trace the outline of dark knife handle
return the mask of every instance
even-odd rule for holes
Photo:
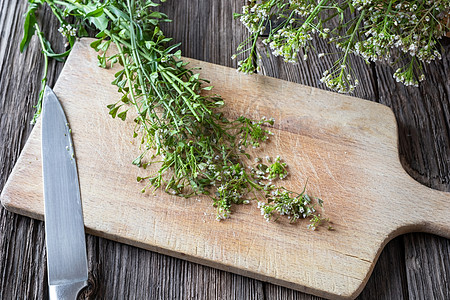
[[[80,291],[88,285],[88,281],[82,281],[78,282],[73,282],[69,284],[53,285],[49,285],[49,299],[52,300],[76,300],[78,295]]]

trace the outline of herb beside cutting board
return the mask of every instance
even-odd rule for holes
[[[449,25],[450,0],[425,1],[409,0],[346,0],[342,1],[332,0],[270,0],[254,1],[243,7],[242,13],[234,14],[248,29],[251,36],[238,47],[239,54],[245,53],[246,57],[239,62],[239,69],[244,72],[251,73],[258,69],[256,42],[261,35],[265,35],[262,42],[273,55],[282,57],[285,62],[296,63],[299,58],[305,60],[316,51],[312,41],[314,37],[319,37],[336,46],[335,53],[316,53],[320,59],[329,55],[334,63],[322,75],[320,81],[332,90],[342,93],[352,92],[359,83],[356,72],[352,68],[349,56],[353,54],[361,57],[367,62],[383,61],[395,68],[394,79],[408,86],[418,86],[419,82],[425,79],[424,65],[441,58],[439,39],[450,32]]]
[[[268,127],[274,124],[274,119],[252,120],[242,116],[234,120],[227,119],[220,110],[225,105],[220,96],[208,93],[212,88],[182,61],[179,44],[170,45],[171,39],[165,36],[158,25],[162,22],[170,22],[166,15],[155,10],[160,4],[150,1],[57,1],[31,0],[25,17],[24,36],[21,46],[22,51],[26,48],[34,34],[38,36],[43,50],[46,67],[50,58],[61,60],[68,55],[77,37],[87,36],[86,28],[95,27],[97,40],[90,45],[99,53],[98,60],[101,67],[118,64],[122,67],[115,75],[113,83],[122,95],[117,102],[108,106],[110,115],[124,120],[131,116],[135,124],[133,136],[140,140],[141,154],[132,163],[145,169],[152,164],[158,165],[159,171],[137,180],[148,183],[143,190],[163,188],[167,192],[179,196],[208,195],[217,209],[217,220],[225,219],[230,216],[232,204],[249,204],[251,199],[265,198],[257,204],[264,218],[268,221],[284,214],[291,222],[305,218],[310,219],[309,228],[314,229],[326,220],[315,209],[316,204],[322,207],[322,201],[309,196],[304,188],[299,194],[274,183],[288,176],[287,165],[279,156],[254,159],[255,163],[245,163],[251,160],[246,149],[258,147],[272,135]],[[55,53],[41,31],[37,22],[36,11],[46,3],[60,23],[60,32],[67,38],[69,50],[60,54]],[[41,92],[35,119],[39,115],[42,96]],[[118,50],[106,53],[111,46]],[[75,20],[69,24],[67,16]],[[43,85],[47,82],[44,74]]]

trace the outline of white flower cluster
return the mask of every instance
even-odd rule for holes
[[[425,76],[422,72],[421,62],[429,63],[436,59],[440,59],[441,55],[436,48],[437,39],[444,35],[443,26],[436,26],[436,19],[433,14],[437,13],[442,5],[442,1],[426,1],[418,3],[407,1],[400,1],[392,7],[381,7],[373,6],[369,8],[370,16],[366,21],[366,24],[370,29],[365,32],[366,39],[355,44],[355,53],[361,56],[368,61],[384,60],[389,62],[390,58],[393,52],[397,59],[399,54],[403,53],[409,62],[408,65],[398,68],[393,75],[397,82],[401,82],[408,86],[417,86],[420,81],[424,80]],[[446,5],[447,11],[450,7],[450,0]],[[419,75],[415,74],[418,72],[422,73]]]
[[[230,216],[230,212],[229,208],[223,207],[224,206],[219,206],[217,209],[216,220],[220,221],[221,220],[228,219]]]
[[[267,180],[270,182],[267,184],[265,184],[261,181],[260,182],[261,187],[266,191],[267,191],[275,187],[275,186],[271,184],[272,180],[279,179],[284,180],[289,174],[287,170],[287,164],[281,161],[281,156],[277,155],[274,162],[270,156],[266,156],[266,160],[270,165],[268,166],[262,163],[262,158],[256,158],[255,161],[257,163],[256,167],[249,166],[250,172],[252,175],[252,177],[259,180]]]
[[[62,24],[60,28],[58,30],[64,37],[68,38],[72,36],[75,37],[76,35],[76,28],[74,28],[69,24]]]
[[[298,17],[306,17],[311,13],[312,13],[317,3],[315,1],[301,0],[289,0],[289,3],[292,10]]]
[[[340,93],[349,93],[353,92],[355,88],[359,85],[358,79],[353,79],[350,73],[348,73],[346,65],[342,63],[342,65],[336,67],[330,70],[326,70],[323,74],[323,76],[320,80],[320,82],[325,83],[327,87]]]
[[[270,221],[271,217],[277,214],[281,216],[286,216],[291,222],[295,222],[298,219],[304,219],[308,217],[312,216],[316,213],[316,209],[313,207],[311,199],[306,193],[293,197],[292,193],[285,190],[276,189],[271,192],[271,201],[267,203],[259,201],[257,206],[260,210],[261,214],[266,221]]]
[[[214,177],[216,181],[222,182],[221,184],[217,189],[216,194],[215,205],[217,208],[217,212],[216,219],[220,220],[229,218],[230,214],[230,208],[232,203],[239,204],[248,204],[250,201],[244,198],[248,191],[245,188],[246,177],[244,171],[240,165],[225,166],[221,171],[214,171],[207,176]]]
[[[243,13],[240,18],[240,20],[249,31],[251,33],[257,33],[262,34],[266,28],[260,24],[265,21],[268,17],[271,8],[263,4],[252,4],[254,5],[243,6]]]
[[[434,27],[435,30],[431,30],[430,21],[433,17],[432,12],[439,7],[433,2],[429,1],[419,9],[417,5],[405,2],[398,3],[391,15],[386,15],[386,10],[373,7],[369,8],[370,16],[366,21],[370,29],[364,33],[368,39],[358,42],[355,46],[355,52],[367,60],[376,61],[382,59],[387,61],[390,57],[390,49],[396,48],[412,57],[417,57],[420,61],[430,62],[436,59],[440,59],[440,53],[435,49],[436,41],[430,37],[435,36],[441,36],[444,34],[440,27]],[[381,22],[384,26],[378,26]]]
[[[400,82],[407,86],[411,86],[418,87],[419,82],[423,81],[425,79],[425,75],[421,74],[418,78],[418,80],[414,79],[413,73],[413,69],[410,65],[408,69],[407,67],[406,70],[401,69],[403,68],[398,68],[393,75],[393,78],[397,81],[395,82]]]
[[[299,51],[305,49],[307,47],[307,43],[312,40],[312,35],[305,30],[299,30],[299,28],[295,28],[292,26],[288,26],[281,29],[275,34],[267,39],[263,40],[263,43],[268,44],[274,56],[282,56],[285,62],[294,63],[298,62],[298,55]],[[302,57],[306,60],[307,56]]]
[[[450,0],[427,0],[415,1],[401,0],[391,1],[357,0],[340,1],[334,0],[272,0],[262,2],[245,8],[241,19],[250,30],[252,34],[250,41],[254,41],[263,30],[261,20],[278,20],[273,25],[267,38],[263,41],[275,56],[282,56],[285,62],[296,63],[301,52],[303,59],[307,59],[307,54],[313,47],[309,43],[315,34],[338,46],[341,56],[321,79],[328,87],[342,93],[352,92],[357,85],[357,80],[352,79],[353,74],[350,69],[348,55],[352,53],[362,57],[368,62],[385,61],[399,68],[394,75],[395,79],[409,85],[416,85],[424,78],[422,64],[441,58],[437,45],[439,40],[448,30],[444,22],[450,11]],[[256,70],[256,61],[246,61],[244,70]],[[341,65],[347,66],[344,70]],[[319,58],[325,55],[319,54]]]
[[[372,0],[353,0],[352,3],[353,6],[358,8],[358,10],[360,10],[365,7],[370,6],[372,4]]]
[[[269,222],[271,217],[271,211],[269,206],[265,203],[261,201],[258,201],[257,207],[260,209],[261,213],[261,214],[267,222]],[[268,208],[270,209],[267,209]]]

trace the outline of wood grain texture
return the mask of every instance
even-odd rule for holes
[[[392,69],[382,64],[366,65],[361,59],[353,57],[352,64],[364,82],[355,91],[355,96],[382,103],[392,108],[397,120],[399,135],[399,154],[403,166],[412,177],[430,187],[445,191],[450,191],[449,169],[450,163],[450,113],[450,75],[449,66],[450,54],[449,39],[444,39],[442,43],[444,50],[442,60],[426,66],[427,81],[418,88],[409,88],[395,82]],[[409,234],[398,238],[402,242],[402,246],[387,246],[382,255],[366,288],[359,297],[363,299],[383,298],[402,299],[425,299],[429,298],[446,299],[450,289],[447,278],[450,274],[450,264],[443,264],[440,258],[441,250],[447,257],[450,252],[449,241],[435,236],[419,234]],[[263,59],[262,72],[266,75],[323,88],[318,80],[321,73],[316,72],[314,81],[308,73],[310,69],[324,70],[333,61],[326,56],[324,60],[313,57],[307,61],[301,61],[296,65],[287,64],[272,56],[266,60],[265,49],[258,47]],[[316,41],[318,52],[334,52],[334,48]],[[424,274],[436,274],[441,274],[437,281],[425,280]],[[419,252],[413,243],[420,243],[427,246]],[[388,257],[404,257],[406,252],[406,258],[386,262]],[[408,261],[411,256],[415,257],[416,268]],[[391,292],[387,294],[378,293],[376,297],[372,290]],[[373,279],[380,275],[378,282]]]
[[[30,124],[33,114],[33,106],[36,102],[40,87],[40,78],[42,74],[43,66],[42,54],[36,38],[33,41],[25,54],[21,54],[18,47],[22,34],[22,15],[25,11],[26,1],[0,1],[0,125],[0,189],[2,189],[25,143],[32,128]],[[42,222],[16,215],[0,208],[0,267],[1,271],[0,292],[0,299],[40,299],[47,293],[44,239],[44,228]],[[49,66],[49,84],[53,85],[63,66],[52,61]],[[50,22],[42,25],[42,30],[50,34],[51,38],[62,43],[59,33],[53,28]],[[41,17],[52,20],[51,13],[47,10],[41,11]],[[59,47],[55,47],[56,51],[63,50]]]
[[[151,167],[141,171],[129,162],[139,154],[138,142],[131,137],[135,125],[131,117],[125,122],[106,118],[107,106],[118,97],[115,86],[109,85],[118,69],[100,69],[97,65],[97,54],[88,46],[93,40],[83,38],[74,48],[54,89],[63,106],[72,130],[83,202],[84,220],[87,232],[140,247],[322,296],[330,297],[355,298],[363,288],[384,245],[396,235],[412,231],[424,231],[450,237],[450,194],[432,190],[414,181],[403,169],[398,158],[396,120],[388,107],[379,104],[260,75],[250,76],[237,73],[234,69],[190,59],[190,66],[199,70],[201,78],[208,78],[215,89],[211,92],[221,94],[227,105],[225,113],[232,116],[242,115],[258,119],[264,116],[275,117],[278,121],[273,129],[275,136],[259,150],[252,151],[257,156],[272,153],[281,155],[288,163],[291,176],[283,185],[294,190],[302,190],[308,177],[308,191],[326,202],[325,214],[332,220],[335,231],[323,231],[313,234],[305,228],[281,222],[268,224],[262,218],[255,204],[236,208],[232,218],[223,222],[217,222],[210,200],[206,197],[187,199],[171,196],[161,191],[143,194],[139,192],[146,183],[136,184],[135,178],[158,170]],[[37,123],[1,195],[2,204],[9,210],[43,220],[43,209],[40,143],[40,124]],[[422,200],[428,196],[427,204]]]
[[[90,267],[93,276],[92,287],[85,296],[94,299],[168,299],[172,296],[181,299],[316,299],[308,295],[225,272],[131,247],[88,235],[88,247]],[[363,98],[385,103],[393,109],[399,124],[399,136],[400,152],[403,164],[410,174],[424,184],[443,190],[449,190],[448,169],[450,165],[448,159],[449,82],[448,49],[445,57],[427,70],[428,80],[421,88],[408,91],[392,83],[390,70],[382,66],[372,66],[364,72],[368,72],[368,85],[364,84],[356,95]],[[21,57],[18,52],[18,44],[21,38],[22,15],[26,7],[26,1],[0,1],[0,60],[2,64],[0,82],[0,165],[1,169],[0,188],[2,188],[22,148],[31,128],[32,109],[30,103],[36,99],[42,70],[40,51],[36,43]],[[429,234],[409,234],[395,239],[386,246],[368,283],[358,299],[428,299],[448,293],[450,269],[447,261],[450,251],[449,241]],[[46,293],[45,261],[42,223],[10,213],[2,209],[0,218],[0,265],[2,272],[0,299],[42,299]],[[167,1],[164,8],[172,18],[183,20],[190,17],[191,23],[175,23],[167,28],[181,42],[184,55],[230,66],[235,63],[229,59],[235,48],[229,43],[233,36],[237,40],[247,34],[229,14],[235,7],[237,12],[244,1],[179,1]],[[288,66],[272,58],[263,63],[268,68],[283,74]],[[299,80],[297,74],[304,74],[308,68],[302,61],[296,68],[292,68],[288,74],[295,81]],[[317,74],[312,71],[303,77],[312,86],[318,86]],[[58,38],[56,23],[44,22],[44,26],[49,25],[48,32]],[[207,26],[198,26],[200,20],[210,20]],[[319,52],[327,51],[326,45],[319,45]],[[200,43],[201,39],[214,41],[208,44]],[[20,80],[27,80],[26,84],[19,85]],[[53,69],[52,74],[58,75],[57,69]],[[358,68],[364,68],[364,64],[358,64]],[[427,106],[421,105],[427,99]],[[140,264],[149,268],[139,268]]]

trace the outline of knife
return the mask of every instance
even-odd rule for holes
[[[45,213],[45,229],[47,256],[49,295],[50,300],[76,299],[79,292],[87,285],[88,273],[84,226],[78,176],[70,128],[60,102],[50,87],[45,87],[42,114],[42,161]]]

